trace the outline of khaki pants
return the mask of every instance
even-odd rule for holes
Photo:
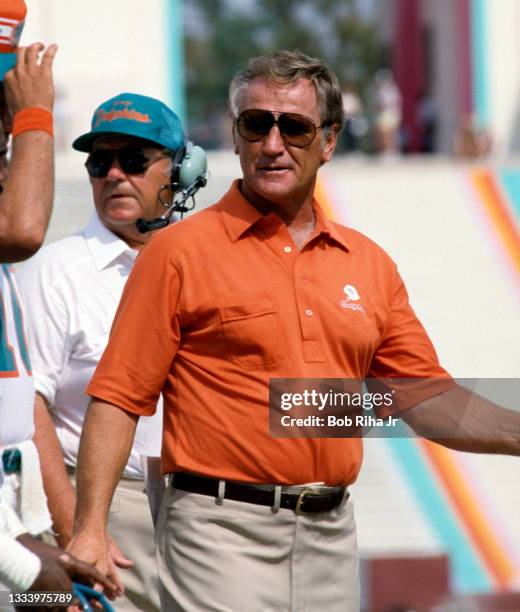
[[[147,497],[143,490],[144,485],[142,480],[122,478],[117,486],[110,509],[108,524],[108,531],[125,556],[134,562],[134,566],[129,569],[116,568],[125,588],[125,595],[115,600],[113,604],[117,612],[133,612],[138,611],[157,612],[161,609],[159,599],[154,540],[154,530]],[[72,473],[71,480],[75,487],[75,478]]]
[[[329,513],[300,516],[289,510],[281,509],[274,514],[270,508],[226,499],[218,506],[215,498],[176,490],[168,486],[159,515],[156,536],[162,611],[209,612],[359,612],[359,586],[356,536],[352,502],[348,501]]]

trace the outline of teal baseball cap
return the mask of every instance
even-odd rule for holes
[[[0,81],[3,81],[5,74],[16,65],[16,52],[24,25],[27,9],[24,0],[0,0]]]
[[[75,139],[72,145],[75,150],[86,152],[91,152],[94,141],[101,136],[113,134],[118,135],[126,135],[144,139],[156,144],[174,151],[184,146],[185,138],[180,120],[176,114],[162,102],[154,98],[133,93],[122,93],[101,104],[94,112],[91,124],[91,131]]]
[[[3,81],[5,74],[16,65],[16,53],[0,53],[0,81]]]

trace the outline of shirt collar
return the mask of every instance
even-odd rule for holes
[[[228,192],[219,200],[219,205],[223,218],[223,222],[231,240],[235,242],[253,225],[262,218],[262,214],[253,206],[248,202],[239,189],[239,180],[234,180]]]
[[[103,225],[95,212],[83,232],[88,247],[97,269],[101,270],[105,268],[123,254],[127,254],[133,261],[137,255],[137,251],[131,248],[120,238]]]
[[[220,209],[223,216],[223,221],[227,231],[232,241],[235,242],[251,227],[260,220],[263,216],[242,194],[239,188],[239,180],[235,180],[228,191],[221,199],[219,203]],[[328,219],[317,201],[313,200],[313,206],[316,216],[316,226],[315,235],[326,234],[341,246],[348,251],[349,250],[344,237],[339,230],[339,226]]]
[[[316,200],[313,201],[313,206],[316,216],[316,234],[323,234],[327,235],[347,251],[349,251],[349,247],[345,238],[340,231],[340,226],[327,217],[322,208]]]

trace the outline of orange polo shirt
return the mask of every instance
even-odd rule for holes
[[[140,253],[126,286],[113,326],[110,341],[86,392],[133,414],[152,415],[161,391],[164,399],[163,465],[165,472],[183,471],[243,482],[294,484],[322,481],[332,486],[353,483],[362,461],[362,439],[272,438],[269,433],[268,404],[268,378],[307,378],[424,377],[445,376],[428,336],[409,305],[406,290],[393,262],[382,249],[360,233],[329,221],[315,202],[317,221],[314,233],[301,251],[296,248],[286,227],[275,214],[263,216],[241,195],[236,181],[226,195],[216,204],[158,233]],[[346,284],[360,308],[347,307]]]

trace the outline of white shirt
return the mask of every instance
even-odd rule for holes
[[[34,387],[23,327],[24,321],[21,305],[13,275],[10,272],[7,264],[1,264],[0,269],[0,456],[3,446],[17,444],[32,438],[34,428],[33,421]]]
[[[27,328],[35,387],[49,402],[50,410],[63,451],[65,464],[76,466],[80,434],[89,398],[84,391],[106,346],[110,329],[124,285],[138,253],[105,227],[95,214],[85,229],[45,247],[16,273],[21,293],[29,317]],[[133,447],[124,475],[131,477],[142,477],[140,455],[160,455],[162,432],[162,402],[154,416],[140,418]]]

